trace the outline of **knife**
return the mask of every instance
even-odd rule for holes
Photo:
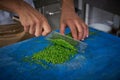
[[[46,39],[50,41],[56,39],[61,39],[67,42],[77,49],[78,52],[82,52],[86,49],[87,45],[86,43],[78,40],[73,39],[73,38],[66,35],[63,35],[58,32],[54,31],[51,32],[51,33],[46,36]],[[62,45],[63,45],[63,44],[62,43]]]

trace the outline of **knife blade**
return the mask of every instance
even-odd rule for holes
[[[85,50],[87,46],[88,45],[84,42],[77,40],[73,39],[73,38],[66,35],[63,35],[58,32],[54,31],[51,32],[51,33],[46,36],[46,39],[50,41],[56,39],[61,39],[67,42],[76,48],[78,52],[81,52]]]

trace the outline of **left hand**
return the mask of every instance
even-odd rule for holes
[[[88,33],[88,28],[86,24],[84,22],[74,11],[69,11],[66,10],[62,11],[60,23],[60,29],[61,35],[62,33],[64,36],[64,32],[67,25],[70,29],[72,34],[72,36],[73,38],[79,40],[84,40],[84,38],[88,37],[89,33],[88,35],[89,31]]]

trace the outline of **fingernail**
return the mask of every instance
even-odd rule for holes
[[[84,40],[83,38],[82,41]]]
[[[85,37],[90,37],[88,35]]]

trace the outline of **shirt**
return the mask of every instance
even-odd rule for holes
[[[0,10],[0,25],[9,24],[15,23],[14,22],[12,19],[13,16],[18,14],[8,12],[6,11]],[[25,1],[33,7],[34,7],[34,5],[33,0],[23,0]]]

